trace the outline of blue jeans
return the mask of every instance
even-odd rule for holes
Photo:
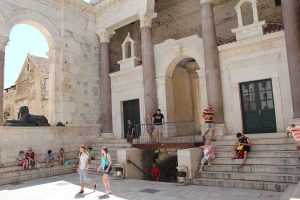
[[[79,172],[80,178],[80,183],[86,182],[90,182],[91,181],[88,176],[88,172],[89,171],[85,170],[85,174],[84,175],[84,170],[80,170],[80,174]]]

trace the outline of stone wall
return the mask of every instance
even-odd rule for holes
[[[95,124],[99,123],[100,108],[99,103],[99,40],[96,34],[95,19],[92,7],[80,0],[66,1],[41,1],[31,0],[18,2],[7,0],[0,1],[0,34],[8,37],[10,32],[14,25],[21,23],[25,23],[33,26],[43,33],[47,40],[49,45],[49,58],[50,62],[49,71],[50,86],[49,97],[49,120],[53,125],[59,121],[75,124]]]
[[[100,126],[68,126],[66,127],[0,127],[0,165],[5,166],[11,165],[15,165],[17,156],[20,150],[28,151],[28,147],[32,147],[35,152],[38,156],[38,160],[44,162],[45,155],[50,148],[54,152],[52,153],[57,153],[60,148],[64,148],[67,153],[71,154],[72,158],[76,158],[76,154],[79,150],[79,146],[82,144],[87,145],[92,145],[99,136],[100,132]]]
[[[178,39],[197,34],[201,34],[200,8],[200,4],[199,0],[159,0],[156,1],[155,10],[158,14],[157,18],[153,21],[153,30],[154,44],[160,43],[168,39]],[[217,31],[217,36],[221,38],[227,38],[233,35],[230,29],[237,28],[237,20],[236,13],[234,9],[235,6],[238,2],[238,0],[217,0],[214,9],[216,29]],[[282,22],[281,7],[275,5],[275,0],[258,0],[259,20],[265,20],[268,22]],[[246,24],[250,22],[252,13],[248,6],[243,11],[246,15],[245,20]]]

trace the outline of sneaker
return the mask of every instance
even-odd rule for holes
[[[105,195],[108,195],[109,193],[109,191],[107,189],[105,192]]]
[[[93,190],[96,191],[97,187],[97,186],[96,182],[94,186],[93,185]]]
[[[108,190],[108,194],[112,194],[112,190]]]

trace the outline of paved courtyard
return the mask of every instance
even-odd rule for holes
[[[98,184],[98,188],[96,192],[94,192],[90,189],[86,189],[84,195],[77,194],[79,190],[77,174],[67,175],[47,178],[10,185],[0,186],[0,194],[1,200],[69,200],[73,199],[96,200],[100,199],[123,200],[173,200],[177,199],[186,200],[210,200],[214,199],[221,200],[238,200],[242,199],[253,200],[279,200],[282,194],[283,193],[254,190],[237,189],[200,186],[192,185],[180,187],[172,183],[161,183],[138,180],[112,180],[113,190],[113,194],[108,196],[104,195],[102,185],[100,181],[101,176],[92,175],[91,178],[97,179]]]

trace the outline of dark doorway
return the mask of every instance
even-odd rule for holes
[[[137,98],[136,100],[126,101],[123,102],[123,110],[124,128],[124,137],[127,138],[127,134],[128,128],[127,120],[133,120],[136,125],[139,125],[140,123],[140,116],[139,101]]]
[[[242,106],[243,118],[244,134],[256,133],[269,133],[276,132],[276,122],[275,109],[273,95],[272,83],[271,78],[267,80],[263,80],[243,83],[240,84],[241,102]]]

